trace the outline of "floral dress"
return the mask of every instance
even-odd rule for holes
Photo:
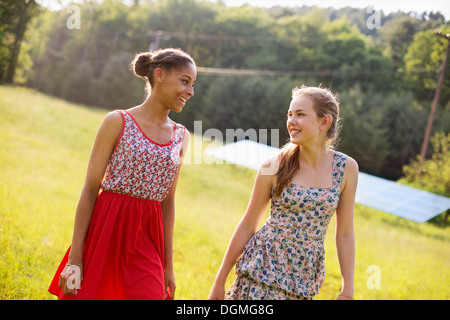
[[[341,191],[341,183],[345,168],[346,156],[338,152],[334,152],[332,186],[329,188],[315,188],[305,187],[292,183],[284,188],[280,196],[275,196],[273,188],[271,198],[271,211],[270,216],[262,228],[255,233],[244,248],[243,254],[236,264],[236,271],[237,277],[226,295],[226,299],[246,299],[253,300],[276,299],[312,299],[318,292],[323,283],[325,275],[324,254],[324,242],[326,231],[332,216],[337,207]]]
[[[84,245],[83,258],[83,280],[76,296],[66,296],[58,286],[59,277],[68,260],[69,249],[64,256],[50,285],[49,292],[61,299],[106,299],[110,300],[135,299],[145,299],[160,300],[165,299],[164,268],[164,239],[161,203],[169,193],[180,164],[180,154],[186,129],[182,125],[174,123],[174,127],[171,141],[165,144],[160,144],[147,137],[131,114],[123,110],[118,110],[122,117],[123,123],[122,130],[109,161],[96,203]]]

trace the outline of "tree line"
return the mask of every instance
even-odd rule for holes
[[[393,179],[403,176],[402,168],[419,154],[438,74],[446,48],[445,40],[434,35],[434,30],[450,33],[450,24],[440,12],[399,12],[386,15],[381,12],[379,28],[370,28],[367,23],[370,13],[363,8],[323,9],[307,6],[292,8],[278,6],[267,9],[250,6],[228,7],[220,2],[188,0],[136,0],[127,2],[112,0],[86,0],[82,3],[53,12],[37,5],[22,41],[14,81],[71,101],[105,109],[126,108],[142,102],[145,94],[143,82],[133,76],[128,67],[135,53],[158,47],[179,47],[190,53],[200,67],[225,69],[226,73],[199,72],[195,93],[183,112],[170,116],[193,130],[194,121],[201,120],[203,131],[209,128],[228,129],[280,129],[280,145],[288,141],[285,123],[291,89],[302,84],[329,87],[339,94],[343,127],[337,149],[352,155],[359,163],[362,171]],[[7,76],[16,26],[22,13],[14,10],[14,5],[23,2],[7,0],[0,3],[0,80],[10,82]],[[450,71],[446,75],[433,132],[450,133]],[[257,70],[252,74],[241,74],[235,70]],[[79,18],[79,26],[71,24],[72,18]]]

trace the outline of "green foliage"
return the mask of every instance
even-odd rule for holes
[[[427,71],[436,70],[440,70],[444,56],[448,43],[448,41],[434,34],[434,30],[425,30],[415,34],[412,43],[408,48],[404,58],[405,62],[405,67],[408,69],[424,69]],[[433,72],[422,72],[422,73],[411,75],[410,80],[414,89],[422,96],[429,94],[430,90],[434,90],[436,88],[438,75]],[[444,106],[450,97],[449,91],[450,87],[450,73],[447,69],[444,82],[440,101]],[[450,32],[450,25],[442,25],[439,29],[445,34]]]
[[[401,175],[402,165],[419,152],[426,122],[425,113],[417,103],[415,103],[411,93],[391,93],[387,95],[380,92],[364,92],[357,86],[351,90],[340,95],[342,124],[341,138],[337,149],[353,156],[360,165],[361,171],[394,179]]]
[[[92,101],[91,105],[96,105],[105,107],[109,109],[128,107],[131,104],[139,104],[144,98],[144,94],[142,87],[144,82],[140,79],[136,78],[129,70],[128,65],[134,56],[125,52],[121,52],[116,55],[111,56],[104,65],[99,77],[93,81],[92,88]]]
[[[421,159],[418,157],[409,164],[404,166],[404,177],[403,181],[419,188],[431,191],[445,196],[450,197],[450,134],[445,134],[442,132],[438,132],[432,137],[431,142],[433,153],[431,159],[427,159],[422,163]]]
[[[413,39],[415,33],[419,30],[420,22],[416,18],[406,15],[396,19],[388,21],[383,27],[380,31],[386,47],[391,57],[394,64],[397,68],[403,67],[404,63],[403,58],[409,46]]]
[[[30,59],[28,55],[28,47],[25,48],[21,47],[30,20],[39,13],[39,7],[34,0],[24,1],[4,0],[0,2],[0,82],[13,83],[17,70],[19,76],[15,83],[23,83],[25,79],[23,77],[22,72],[30,66]]]
[[[435,36],[432,30],[439,26],[448,31],[448,25],[441,14],[432,12],[415,15],[400,12],[386,16],[382,14],[381,29],[369,30],[366,23],[368,16],[366,10],[347,7],[342,9],[307,7],[262,9],[250,6],[228,7],[220,2],[185,0],[128,1],[126,5],[122,0],[86,0],[79,4],[81,28],[71,30],[66,26],[69,15],[65,8],[55,12],[44,10],[30,23],[19,60],[16,78],[41,91],[72,101],[107,109],[124,108],[139,104],[145,97],[144,83],[134,77],[127,68],[135,53],[148,50],[149,46],[179,47],[190,53],[200,67],[211,67],[295,72],[295,75],[260,76],[243,76],[199,74],[194,97],[182,113],[172,116],[192,130],[195,121],[202,121],[203,129],[218,128],[223,132],[227,129],[280,129],[279,145],[286,142],[285,113],[288,107],[292,87],[304,84],[315,86],[321,84],[339,93],[343,100],[342,107],[344,127],[340,147],[356,157],[364,171],[395,179],[400,177],[402,167],[419,152],[420,142],[425,131],[423,119],[426,119],[436,83],[436,71],[440,66],[445,48],[445,41]],[[450,118],[450,73],[448,72],[441,97],[435,129],[447,132]],[[7,28],[0,27],[0,78],[12,39]],[[156,34],[162,32],[159,41]]]
[[[210,87],[201,96],[202,106],[200,118],[205,119],[202,125],[206,128],[213,127],[219,129],[225,134],[226,129],[234,129],[241,128],[245,130],[252,128],[256,130],[271,128],[279,128],[282,135],[281,140],[285,141],[287,138],[285,126],[285,121],[290,99],[290,93],[293,83],[290,79],[279,80],[275,82],[272,78],[252,77],[209,77]],[[188,107],[190,110],[196,107]],[[240,124],[237,128],[236,124]]]

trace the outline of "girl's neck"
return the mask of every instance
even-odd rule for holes
[[[150,94],[144,102],[140,107],[142,114],[148,119],[155,123],[164,123],[168,121],[168,117],[170,110],[164,106],[164,105],[157,97],[157,95]]]
[[[329,155],[331,150],[325,145],[319,145],[321,146],[316,146],[310,147],[300,146],[300,151],[299,149],[300,154],[299,159],[300,163],[305,164],[305,163],[312,167],[320,167],[324,161],[327,161]]]

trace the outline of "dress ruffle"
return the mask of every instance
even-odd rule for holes
[[[324,254],[324,250],[321,243],[305,242],[299,240],[287,239],[283,237],[275,235],[268,239],[268,235],[274,234],[269,230],[270,226],[266,224],[262,229],[253,236],[245,247],[243,255],[238,261],[236,265],[236,273],[239,275],[247,275],[264,284],[275,287],[296,295],[308,297],[312,297],[316,295],[323,283],[325,277]]]
[[[280,288],[274,287],[261,282],[255,280],[251,277],[247,275],[238,275],[238,276],[225,296],[225,300],[312,300],[312,297],[307,297],[288,292]]]

